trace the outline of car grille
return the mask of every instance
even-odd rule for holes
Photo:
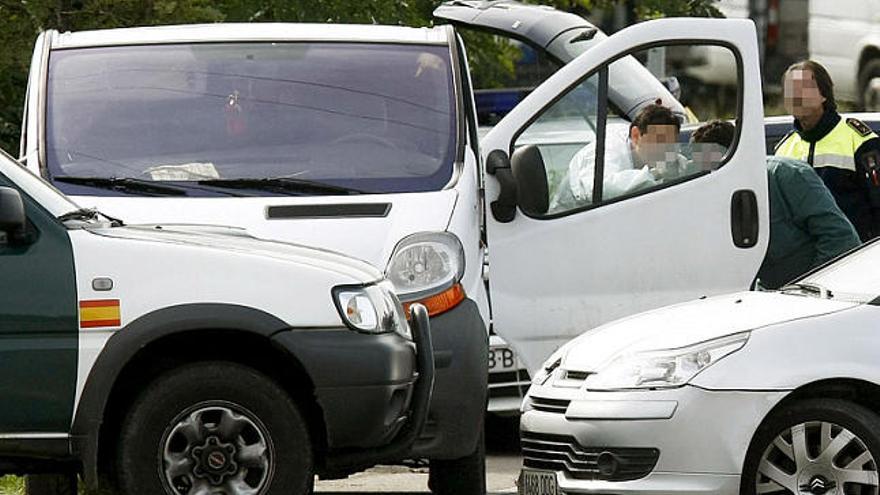
[[[562,399],[552,399],[536,397],[530,397],[530,403],[533,409],[544,412],[564,414],[571,401]]]
[[[489,399],[510,397],[523,398],[526,394],[531,384],[531,378],[525,369],[504,372],[489,373],[488,379]]]
[[[565,472],[574,479],[587,480],[630,481],[647,476],[654,468],[659,458],[659,450],[651,448],[587,448],[580,445],[573,436],[542,434],[523,431],[520,436],[524,467]],[[600,472],[598,460],[600,455],[608,453],[617,460],[617,468],[611,472]]]

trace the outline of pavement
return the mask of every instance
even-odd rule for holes
[[[427,466],[378,466],[367,471],[353,475],[343,480],[319,480],[316,484],[315,491],[322,494],[385,493],[398,495],[429,493],[427,486],[428,474]],[[519,450],[518,418],[501,418],[489,416],[486,423],[487,469],[487,490],[489,494],[516,494],[516,482],[522,462]]]

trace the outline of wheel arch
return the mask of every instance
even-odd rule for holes
[[[272,342],[271,337],[281,331],[289,329],[289,325],[268,313],[242,306],[219,304],[191,304],[167,308],[144,315],[118,331],[108,340],[88,374],[75,414],[72,428],[73,450],[82,463],[84,479],[89,486],[96,486],[108,468],[113,455],[108,455],[126,407],[149,381],[180,364],[211,360],[224,360],[250,366],[276,379],[302,406],[311,431],[323,433],[315,440],[316,462],[320,462],[326,449],[326,429],[321,409],[314,397],[314,385],[308,373],[296,357]]]

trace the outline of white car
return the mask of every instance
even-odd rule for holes
[[[648,312],[602,326],[566,344],[547,361],[542,372],[536,375],[524,406],[521,426],[524,461],[520,492],[528,495],[568,493],[657,494],[662,493],[749,494],[760,493],[865,494],[878,492],[878,462],[880,458],[880,307],[880,242],[874,242],[812,272],[779,292],[744,292],[698,300]]]

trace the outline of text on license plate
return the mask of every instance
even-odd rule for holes
[[[503,347],[495,347],[489,349],[488,364],[489,371],[515,370],[517,366],[515,355],[511,349]]]
[[[555,472],[541,471],[534,471],[524,469],[521,473],[518,493],[521,495],[558,495],[558,488],[556,474]]]

